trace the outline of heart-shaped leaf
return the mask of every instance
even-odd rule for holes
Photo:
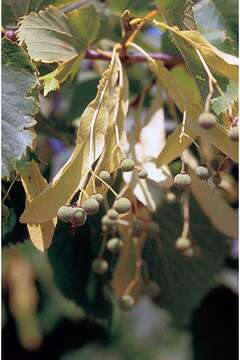
[[[36,86],[36,68],[31,64],[25,51],[20,48],[17,44],[4,39],[2,47],[2,133],[2,177],[8,177],[11,171],[15,169],[17,160],[18,160],[25,154],[27,147],[32,145],[33,137],[33,133],[28,129],[35,125],[36,123],[34,116],[38,108],[37,99],[30,95],[31,90]]]

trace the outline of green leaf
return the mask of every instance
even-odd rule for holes
[[[217,7],[214,0],[204,0],[195,4],[193,7],[194,16],[199,30],[204,37],[213,45],[217,47],[223,51],[229,52],[232,54],[236,54],[236,50],[237,46],[235,36],[228,24],[226,20],[221,12]]]
[[[214,0],[214,2],[216,6],[223,16],[226,22],[230,28],[233,33],[235,34],[236,38],[238,38],[238,26],[239,20],[238,16],[239,12],[239,1],[237,0],[227,0],[229,1],[221,0]]]
[[[82,48],[81,40],[75,37],[70,27],[67,17],[60,11],[52,6],[50,6],[44,10],[42,10],[38,13],[32,13],[22,18],[19,24],[18,37],[21,46],[25,42],[30,57],[35,61],[40,61],[45,63],[62,62],[69,60],[80,52]]]
[[[2,3],[2,10],[4,14],[3,18],[2,16],[3,25],[15,24],[18,20],[21,17],[30,13],[31,12],[36,12],[40,10],[42,8],[54,2],[55,1],[47,0],[17,0],[19,1],[11,0],[3,0]]]
[[[232,81],[230,81],[227,86],[226,90],[224,93],[224,97],[220,96],[212,99],[211,102],[211,106],[214,111],[218,116],[222,113],[226,113],[226,111],[230,109],[235,106],[234,105],[238,103],[239,88],[238,87],[236,83]]]
[[[169,24],[178,26],[179,29],[184,30],[195,30],[196,28],[196,24],[193,15],[192,5],[192,1],[190,0],[175,0],[174,2],[171,0],[156,0],[156,3],[159,8],[161,15],[163,15],[168,19],[169,23]]]
[[[39,80],[43,82],[44,86],[44,96],[46,96],[50,91],[59,90],[60,88],[60,84],[61,84],[69,78],[72,80],[77,74],[80,66],[80,63],[83,57],[83,53],[78,54],[74,56],[74,57],[60,65],[53,71],[45,75],[40,77]]]
[[[54,277],[56,284],[63,294],[82,307],[87,314],[100,318],[104,318],[110,320],[112,312],[112,308],[111,293],[108,285],[111,278],[111,269],[107,274],[101,275],[97,275],[92,272],[91,267],[91,263],[97,255],[101,245],[101,226],[99,215],[94,221],[88,220],[87,224],[82,227],[77,228],[75,234],[71,234],[69,230],[69,224],[59,223],[57,225],[52,245],[48,251],[48,257],[53,270]],[[109,260],[112,267],[114,263],[104,255],[105,258]]]
[[[68,13],[68,17],[71,28],[72,28],[76,35],[79,35],[83,41],[89,44],[93,43],[94,41],[97,37],[100,27],[100,21],[99,16],[94,5],[88,5],[90,6],[85,6],[78,9],[76,9]]]
[[[168,25],[153,20],[154,24],[169,30],[173,37],[176,45],[180,51],[192,76],[198,89],[198,93],[201,99],[198,103],[195,113],[191,113],[189,117],[192,122],[188,121],[184,132],[193,139],[197,136],[203,137],[232,159],[238,162],[237,146],[232,146],[227,136],[227,131],[229,126],[229,122],[226,127],[220,125],[208,132],[201,130],[197,124],[199,106],[202,107],[201,113],[204,109],[203,105],[209,92],[208,83],[208,77],[204,68],[195,50],[200,51],[202,56],[210,69],[219,81],[219,85],[222,86],[229,79],[237,82],[238,76],[238,59],[232,55],[224,53],[213,46],[204,39],[198,31],[194,30],[184,30],[180,31],[179,29],[184,29],[183,21],[185,16],[184,4],[179,8],[177,3],[173,3],[168,0],[157,1],[159,7],[159,11],[166,21]],[[169,148],[167,142],[163,150],[164,154],[164,159],[161,153],[158,159],[158,166],[162,166],[164,160],[174,160],[173,156],[175,156],[179,150],[179,141],[180,127],[169,138],[172,144],[176,143],[177,149],[175,149],[170,157],[166,156]],[[176,76],[175,81],[175,88],[178,88],[178,97],[175,92],[170,93],[168,84],[167,90],[174,101],[181,111],[184,112],[179,105],[179,95],[184,84],[181,85]],[[154,66],[158,75],[160,82],[162,77],[161,75],[164,71],[160,65]],[[186,105],[187,109],[187,120],[189,113],[189,98],[192,103],[192,95],[188,93]],[[188,138],[181,150],[187,147]],[[175,26],[177,24],[179,28]]]
[[[30,63],[26,52],[19,47],[16,43],[9,42],[8,40],[3,40],[2,47],[2,132],[2,177],[8,177],[11,171],[15,168],[17,160],[19,160],[26,152],[27,147],[32,145],[33,135],[28,129],[35,125],[36,123],[34,116],[37,111],[38,106],[36,98],[31,97],[29,94],[36,85],[36,68]]]
[[[178,204],[164,204],[158,211],[155,216],[155,220],[159,225],[161,230],[159,239],[147,239],[144,251],[144,258],[148,265],[150,275],[152,279],[158,283],[161,289],[161,295],[157,303],[171,313],[175,322],[180,323],[188,321],[192,311],[198,306],[202,298],[214,284],[214,278],[221,270],[223,266],[227,248],[226,244],[225,237],[214,228],[206,216],[199,207],[192,196],[190,203],[190,232],[192,241],[201,248],[201,256],[191,258],[185,257],[175,249],[174,245],[176,240],[180,235],[182,231],[182,219],[178,214],[182,212]]]

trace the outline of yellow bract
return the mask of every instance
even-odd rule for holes
[[[109,152],[109,143],[113,136],[112,131],[109,130],[114,123],[118,122],[119,127],[123,129],[123,121],[126,114],[128,101],[124,96],[124,100],[120,102],[122,89],[121,90],[120,82],[122,70],[118,55],[114,49],[112,61],[108,68],[105,72],[98,86],[98,92],[96,97],[86,108],[79,121],[79,127],[77,135],[77,141],[75,149],[70,159],[63,167],[44,191],[32,201],[28,203],[24,212],[21,218],[22,222],[32,224],[37,222],[41,223],[46,221],[55,217],[60,206],[68,203],[76,192],[85,184],[87,176],[90,172],[91,167],[94,162],[101,157],[103,160],[106,155],[106,151]],[[111,163],[112,155],[108,153],[108,162]],[[115,159],[113,163],[116,168]]]
[[[26,195],[26,206],[47,187],[47,181],[43,178],[35,161],[31,161],[31,163],[26,165],[24,168],[19,171],[21,176],[21,178]],[[47,250],[51,243],[56,224],[56,218],[54,218],[42,224],[37,223],[33,224],[28,224],[28,229],[30,236],[30,238],[33,243],[39,250],[43,251]],[[19,219],[22,221],[22,218]]]
[[[238,69],[239,63],[238,58],[229,54],[223,52],[219,50],[208,42],[199,32],[194,30],[188,31],[180,31],[177,27],[173,27],[169,26],[165,23],[154,20],[154,24],[158,26],[166,29],[173,33],[179,38],[185,41],[186,45],[190,46],[194,49],[199,49],[204,59],[211,69],[227,78],[236,82],[238,81]]]
[[[200,129],[197,123],[198,116],[204,111],[204,103],[195,81],[182,65],[170,71],[165,68],[162,62],[153,60],[149,62],[150,69],[154,72],[158,79],[181,112],[183,112],[186,105],[186,121],[185,132],[189,137],[184,136],[181,144],[179,138],[182,126],[181,123],[178,128],[167,139],[166,143],[157,160],[157,166],[159,167],[169,163],[178,157],[184,149],[188,147],[194,139],[198,136],[202,136],[236,162],[238,161],[238,146],[230,141],[227,135],[227,130],[221,126],[217,126],[216,128],[206,131]],[[179,75],[179,69],[182,73],[183,80]]]

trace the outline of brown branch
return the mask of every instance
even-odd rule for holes
[[[184,63],[182,57],[163,53],[149,53],[150,56],[154,59],[160,61],[162,61],[167,68],[170,68],[176,65]],[[122,62],[126,64],[133,63],[142,63],[147,62],[147,60],[145,56],[139,53],[134,52],[130,52],[122,56],[120,56]],[[100,53],[96,51],[91,49],[87,49],[85,53],[85,59],[96,60],[110,61],[111,59],[112,54],[113,53],[109,52]]]

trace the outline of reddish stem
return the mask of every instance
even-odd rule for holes
[[[176,65],[184,63],[182,57],[178,56],[174,56],[169,54],[161,53],[149,53],[150,56],[154,59],[160,61],[162,61],[167,68],[170,68]],[[85,59],[98,60],[110,61],[111,59],[112,54],[113,53],[109,52],[100,53],[96,51],[91,49],[87,49],[85,53]],[[147,62],[147,61],[146,57],[142,54],[134,52],[130,52],[121,57],[120,55],[122,63],[140,63]]]

